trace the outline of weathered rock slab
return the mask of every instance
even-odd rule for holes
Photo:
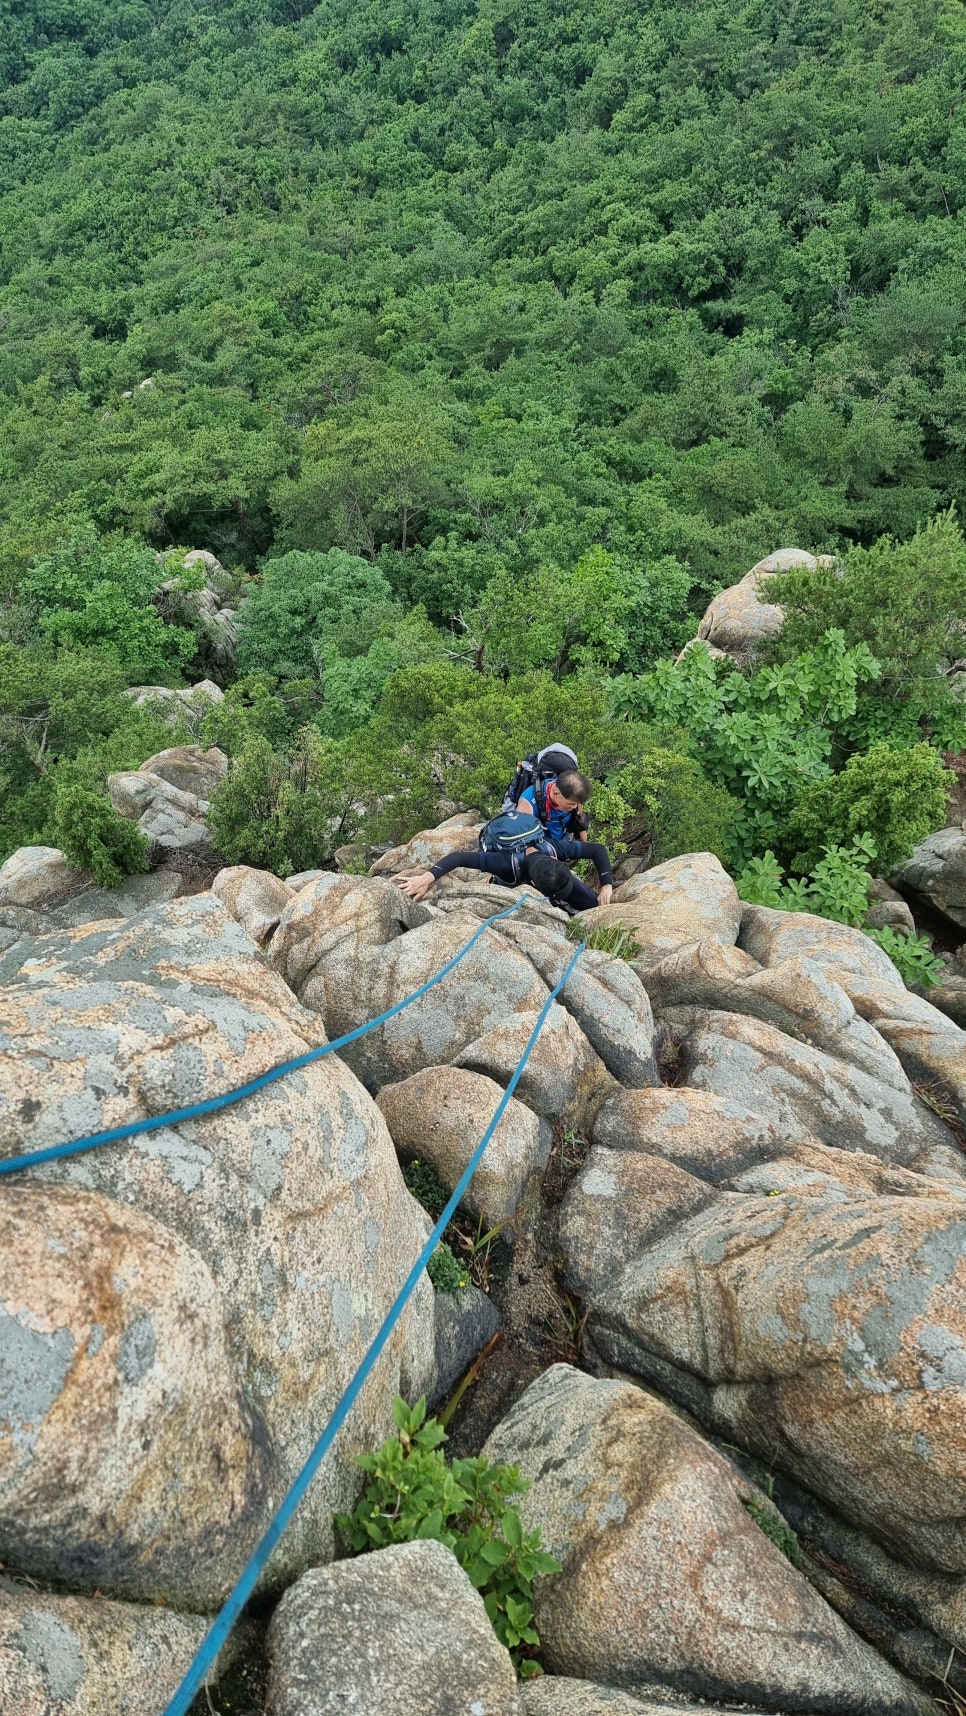
[[[923,1707],[912,1688],[846,1627],[752,1520],[745,1504],[753,1494],[738,1472],[663,1402],[625,1383],[598,1381],[558,1364],[534,1382],[484,1445],[487,1458],[515,1463],[532,1484],[519,1505],[526,1528],[540,1527],[545,1547],[563,1563],[563,1572],[536,1585],[536,1621],[550,1670],[624,1688],[653,1680],[705,1698],[741,1699],[783,1710],[866,1716],[869,1710],[905,1716]]]
[[[481,1599],[449,1550],[437,1542],[425,1541],[397,1545],[328,1567],[310,1570],[283,1596],[269,1627],[270,1672],[266,1716],[332,1716],[351,1709],[354,1716],[518,1716],[516,1677],[508,1653],[495,1637]]]
[[[161,1607],[141,1607],[94,1597],[54,1596],[0,1579],[0,1706],[5,1716],[162,1716],[205,1633],[206,1621]]]

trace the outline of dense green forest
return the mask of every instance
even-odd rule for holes
[[[495,791],[521,746],[572,735],[603,783],[599,823],[615,835],[633,810],[670,849],[701,839],[740,865],[771,846],[788,864],[820,849],[791,817],[802,787],[890,744],[910,757],[963,747],[958,708],[938,676],[950,621],[966,617],[966,555],[956,521],[966,491],[966,12],[948,0],[293,0],[0,0],[0,772],[0,845],[68,837],[102,795],[106,770],[142,760],[160,731],[120,695],[133,682],[178,684],[212,668],[188,608],[160,620],[152,596],[190,546],[216,552],[248,597],[235,687],[210,731],[235,757],[234,802],[223,806],[224,850],[281,863],[340,836],[397,834],[409,818]],[[826,624],[807,590],[786,591],[800,622],[754,682],[711,669],[706,695],[654,665],[681,645],[710,595],[778,546],[844,555],[844,605],[829,588]],[[768,721],[779,776],[761,760]],[[925,644],[917,622],[943,608]]]

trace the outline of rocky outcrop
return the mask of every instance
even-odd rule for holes
[[[270,946],[270,960],[307,1006],[320,1012],[332,1037],[344,1035],[422,987],[462,950],[480,921],[457,907],[445,913],[414,905],[388,880],[333,876],[308,885],[285,910]],[[542,933],[511,921],[490,923],[446,980],[444,992],[434,990],[345,1050],[347,1060],[370,1090],[378,1090],[426,1068],[457,1063],[496,1078],[499,1057],[492,1039],[525,1016],[533,1022],[573,954],[573,944],[548,921]],[[564,1060],[558,1074],[582,1104],[578,1118],[595,1099],[608,1074],[628,1084],[658,1083],[653,1051],[653,1023],[646,993],[636,976],[605,956],[586,955],[547,1018],[547,1029],[558,1027],[557,1042],[565,1047],[569,1038],[559,1030],[558,1012],[567,1011],[581,1035],[570,1040],[580,1051],[580,1066]],[[502,913],[513,901],[512,891],[501,889],[490,910]],[[521,1082],[520,1101],[528,1101]]]
[[[966,831],[959,823],[943,828],[930,835],[915,848],[911,856],[890,873],[890,880],[897,887],[917,895],[960,927],[966,927]]]
[[[149,1716],[162,1711],[177,1688],[205,1632],[205,1621],[158,1607],[139,1607],[91,1597],[53,1596],[0,1577],[0,1704],[5,1716],[111,1716]]]
[[[24,1306],[19,1275],[4,1298],[5,1315],[25,1331],[23,1383],[3,1407],[10,1437],[18,1399],[20,1441],[72,1423],[92,1432],[75,1450],[74,1508],[58,1532],[39,1510],[29,1540],[12,1492],[0,1499],[0,1558],[34,1577],[71,1565],[79,1587],[199,1608],[215,1604],[239,1570],[268,1514],[303,1462],[423,1244],[427,1218],[405,1190],[383,1117],[342,1061],[332,1055],[220,1113],[32,1171],[30,1195],[66,1198],[64,1221],[78,1224],[81,1190],[89,1236],[106,1223],[101,1249],[79,1248],[77,1289],[57,1288],[67,1264],[38,1268],[36,1304]],[[215,897],[209,893],[152,910],[130,922],[19,942],[0,961],[0,1153],[9,1155],[173,1108],[236,1086],[325,1039],[317,1019],[300,1006]],[[435,1337],[432,1288],[424,1277],[339,1442],[271,1566],[275,1584],[332,1554],[332,1512],[352,1505],[360,1480],[351,1456],[389,1434],[393,1393],[415,1396],[432,1389]],[[139,1444],[139,1501],[132,1491],[133,1523],[153,1509],[151,1531],[118,1532],[102,1500],[113,1439],[124,1448],[133,1416],[148,1409],[160,1387],[165,1410]],[[144,1256],[136,1285],[98,1289],[99,1334],[77,1321],[95,1280],[113,1280],[106,1260],[121,1243],[129,1222]],[[83,1388],[123,1344],[134,1383]],[[11,1221],[25,1191],[4,1179],[0,1202]],[[33,1347],[48,1355],[40,1397],[32,1395]],[[180,1334],[164,1308],[165,1295],[185,1312]],[[190,1451],[190,1471],[171,1454],[174,1446]],[[211,1401],[195,1397],[200,1377]]]
[[[685,1089],[648,1104],[648,1093],[620,1093],[601,1113],[599,1139],[563,1205],[561,1233],[568,1284],[590,1304],[589,1334],[600,1357],[663,1388],[729,1437],[790,1472],[904,1557],[948,1570],[966,1568],[966,1540],[960,1527],[966,1480],[966,1393],[957,1379],[957,1354],[966,1344],[966,1294],[961,1280],[966,1188],[812,1142],[786,1147],[780,1117],[771,1136],[743,1118],[736,1102],[700,1103]],[[721,1117],[716,1150],[707,1140]],[[942,1411],[941,1448],[935,1432]]]
[[[123,693],[132,700],[136,707],[149,708],[169,727],[186,727],[193,737],[205,716],[215,706],[224,700],[224,693],[214,681],[205,679],[188,688],[176,689],[153,685],[131,687]]]
[[[466,1214],[505,1229],[487,1294],[434,1295],[425,1276],[272,1561],[263,1594],[287,1590],[272,1623],[271,1716],[304,1716],[348,1702],[361,1711],[505,1710],[508,1716],[655,1716],[689,1698],[779,1712],[901,1716],[933,1707],[846,1626],[768,1538],[784,1530],[773,1506],[708,1438],[764,1465],[830,1557],[853,1564],[895,1618],[876,1633],[858,1596],[811,1568],[820,1588],[921,1677],[966,1640],[966,1162],[944,1114],[966,1103],[966,1038],[952,1019],[906,988],[886,955],[857,930],[742,904],[716,858],[696,853],[631,877],[596,921],[629,923],[638,946],[634,964],[586,949],[547,1018],[466,1201]],[[312,872],[288,879],[237,865],[208,892],[70,928],[75,905],[0,905],[0,1156],[33,1149],[229,1090],[391,1009],[444,972],[443,980],[366,1036],[225,1109],[0,1182],[0,1559],[27,1577],[128,1599],[123,1648],[104,1619],[105,1658],[74,1672],[98,1598],[31,1596],[40,1619],[0,1620],[0,1677],[14,1716],[55,1709],[62,1663],[75,1664],[64,1711],[144,1711],[154,1616],[182,1665],[199,1626],[186,1615],[215,1608],[316,1439],[424,1243],[429,1220],[405,1189],[397,1158],[419,1157],[452,1187],[483,1133],[574,950],[567,921],[543,900],[457,876],[416,905],[386,876]],[[535,1592],[549,1679],[517,1689],[478,1598],[446,1549],[421,1542],[333,1566],[332,1512],[350,1510],[362,1481],[352,1457],[391,1434],[393,1393],[440,1400],[502,1326],[502,1380],[483,1367],[479,1395],[532,1382],[534,1353],[515,1350],[526,1320],[549,1314],[531,1270],[560,1271],[592,1377],[559,1365],[532,1383],[486,1446],[533,1480],[520,1509],[565,1567]],[[220,754],[179,746],[148,760],[147,775],[201,806],[221,772]],[[422,867],[433,842],[466,838],[457,822],[419,837],[388,866]],[[544,1175],[552,1125],[560,1145]]]
[[[860,931],[802,914],[787,913],[746,905],[742,919],[740,944],[764,966],[780,969],[784,962],[802,953],[844,992],[857,1014],[871,1025],[879,1038],[889,1046],[911,1079],[934,1085],[961,1119],[966,1119],[966,1035],[939,1007],[907,990],[896,968],[880,948]]]
[[[193,625],[202,638],[206,655],[217,670],[230,671],[234,666],[239,634],[239,619],[247,598],[235,594],[239,580],[225,569],[215,555],[206,550],[193,550],[184,555],[181,563],[186,572],[202,573],[205,581],[200,588],[186,588],[180,574],[163,582],[156,593],[155,604],[163,618]],[[168,556],[161,555],[157,558],[163,567]]]
[[[832,564],[829,556],[816,557],[799,549],[785,549],[772,554],[756,564],[737,584],[722,591],[712,600],[699,625],[695,642],[705,642],[714,657],[728,656],[741,668],[751,666],[762,643],[780,632],[784,616],[782,607],[768,600],[768,584],[775,574],[796,567],[815,568]]]
[[[755,1494],[734,1468],[663,1402],[625,1383],[595,1380],[560,1364],[538,1378],[485,1444],[487,1458],[515,1463],[531,1484],[519,1505],[526,1529],[540,1528],[544,1546],[561,1561],[564,1571],[537,1584],[536,1622],[549,1668],[618,1687],[656,1680],[701,1697],[759,1701],[785,1711],[829,1712],[829,1716],[865,1716],[869,1709],[904,1716],[925,1707],[911,1686],[854,1636],[761,1530],[747,1510]]]
[[[503,1093],[497,1082],[472,1071],[444,1066],[428,1068],[381,1090],[376,1101],[386,1120],[396,1148],[404,1162],[418,1158],[430,1163],[448,1192],[455,1187],[495,1113]],[[551,1144],[551,1128],[520,1101],[511,1098],[464,1196],[464,1206],[490,1229],[513,1218],[529,1177],[545,1167]]]
[[[356,1560],[310,1571],[282,1597],[269,1630],[270,1668],[266,1716],[326,1716],[337,1710],[351,1710],[354,1716],[492,1716],[518,1716],[516,1680],[509,1654],[496,1638],[482,1600],[450,1551],[438,1542],[428,1541],[394,1545]]]
[[[135,821],[152,846],[170,851],[187,851],[210,846],[206,819],[210,801],[227,774],[229,760],[218,748],[204,750],[196,745],[169,748],[149,758],[137,770],[112,774],[106,781],[111,802],[118,814]]]

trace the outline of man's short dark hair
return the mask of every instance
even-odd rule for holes
[[[586,776],[577,771],[570,771],[557,776],[556,785],[561,795],[582,804],[588,800],[592,792],[592,784]]]
[[[537,890],[552,900],[566,900],[573,890],[574,878],[568,866],[560,861],[545,855],[538,855],[530,859],[527,868],[527,878]]]

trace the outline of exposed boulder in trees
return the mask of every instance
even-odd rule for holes
[[[698,627],[696,640],[706,642],[715,657],[729,656],[740,666],[750,666],[761,643],[779,632],[783,621],[783,609],[767,601],[767,582],[779,571],[793,565],[814,568],[817,564],[815,557],[798,549],[787,549],[774,554],[759,562],[735,585],[719,593],[709,605]]]
[[[148,758],[138,770],[109,775],[107,783],[111,803],[119,815],[134,820],[151,845],[173,851],[209,848],[211,843],[206,819],[211,798],[228,772],[228,759],[217,747],[205,750],[198,746],[182,746],[168,749]]]
[[[966,831],[958,824],[939,829],[920,842],[910,857],[892,871],[890,879],[896,886],[918,895],[960,927],[966,927]]]

